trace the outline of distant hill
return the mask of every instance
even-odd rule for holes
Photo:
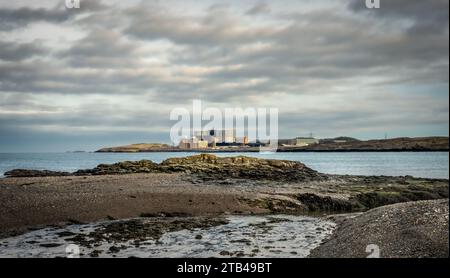
[[[97,151],[98,152],[140,152],[155,151],[159,150],[163,151],[167,149],[168,150],[169,150],[174,147],[172,147],[166,144],[154,143],[136,143],[138,144],[133,144],[129,145],[114,147],[103,148]]]
[[[294,146],[280,146],[277,151],[282,152],[349,152],[353,151],[357,152],[368,151],[449,151],[449,137],[429,137],[409,138],[405,137],[382,140],[373,140],[361,141],[357,139],[349,137],[336,137],[336,138],[321,140],[320,143],[302,147]],[[165,144],[155,143],[141,143],[115,147],[102,148],[96,152],[173,152],[200,151],[198,150],[190,150],[180,149],[176,147]],[[200,150],[203,152],[259,152],[259,147],[243,147],[239,148],[207,149]]]
[[[327,143],[344,142],[351,142],[360,141],[360,140],[355,138],[343,136],[338,137],[332,138],[319,139],[319,142],[322,143]]]
[[[311,145],[301,148],[302,150],[313,151],[428,151],[439,151],[437,150],[445,151],[449,150],[449,137],[423,137],[413,138],[401,137],[403,138],[398,138],[378,140],[372,140],[362,141],[356,140],[341,142],[332,142],[328,143],[324,142],[320,144]]]
[[[334,138],[334,140],[339,141],[359,141],[361,140],[351,137],[342,136]]]

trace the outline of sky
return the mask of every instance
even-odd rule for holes
[[[213,1],[112,1],[80,0],[80,9],[67,9],[63,0],[23,1],[0,0],[0,152],[32,152],[94,150],[104,147],[142,142],[170,142],[170,129],[175,122],[170,120],[170,112],[179,106],[191,109],[193,100],[201,100],[205,107],[229,108],[274,107],[279,109],[279,138],[288,138],[312,134],[317,137],[351,136],[361,139],[392,137],[449,136],[449,0],[380,0],[380,9],[367,9],[364,0],[287,0],[271,1],[249,0]]]

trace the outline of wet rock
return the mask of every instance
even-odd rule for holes
[[[229,176],[234,178],[257,179],[280,180],[302,181],[309,180],[317,180],[326,179],[326,175],[321,174],[307,167],[302,163],[293,161],[261,159],[243,156],[231,157],[220,157],[210,154],[201,154],[198,155],[180,158],[171,158],[164,161],[160,164],[160,170],[164,172],[184,172],[188,170],[192,173],[198,175],[203,178],[211,178]]]
[[[292,222],[292,220],[284,218],[277,218],[271,217],[267,217],[268,221],[268,224],[274,224],[286,222]]]
[[[393,187],[388,189],[390,190],[375,192],[367,192],[361,193],[353,197],[352,200],[359,202],[361,206],[365,207],[367,209],[371,209],[376,207],[398,203],[408,202],[412,201],[429,200],[437,199],[448,198],[448,187],[436,187],[430,188],[423,186],[409,186],[405,188]]]
[[[69,219],[66,221],[70,224],[75,225],[80,225],[85,224],[85,223],[76,219]]]
[[[159,239],[164,233],[177,231],[186,229],[190,230],[202,228],[207,228],[228,223],[226,219],[220,218],[193,217],[191,218],[166,217],[156,217],[152,218],[145,218],[117,221],[105,224],[88,234],[79,234],[69,240],[82,246],[89,247],[100,242],[107,242],[117,244],[133,241],[135,246],[146,240],[155,240],[157,245]],[[110,251],[114,253],[116,249],[114,248],[126,248],[126,246],[118,247],[116,246]]]
[[[229,242],[234,243],[243,243],[248,244],[246,243],[251,243],[251,240],[243,238],[243,239],[232,240]]]
[[[143,173],[151,173],[160,172],[158,169],[158,164],[155,163],[149,160],[143,160],[139,161],[126,161],[113,164],[101,164],[94,168],[93,169],[81,170],[75,172],[74,175],[97,175],[120,174]]]
[[[136,173],[172,173],[179,172],[194,176],[200,181],[207,179],[222,179],[226,177],[263,180],[292,181],[326,180],[327,176],[311,169],[299,162],[294,161],[261,159],[243,156],[231,157],[220,157],[210,154],[201,154],[192,156],[180,158],[171,158],[164,161],[160,164],[155,163],[149,160],[133,161],[126,161],[113,164],[101,164],[92,169],[80,170],[73,173],[47,171],[27,170],[19,169],[10,171],[4,174],[10,177],[61,176],[76,175],[74,176],[97,175],[131,174]]]
[[[304,213],[307,209],[305,205],[299,204],[295,200],[283,199],[268,198],[256,199],[252,199],[240,198],[240,201],[247,203],[250,207],[257,207],[261,208],[266,209],[274,213],[292,214],[293,213]]]
[[[121,249],[115,246],[111,246],[109,249],[109,252],[112,253],[116,253],[120,252]]]
[[[42,247],[48,248],[52,248],[62,246],[62,244],[54,243],[44,243],[39,245]]]
[[[15,170],[8,171],[3,174],[7,177],[36,177],[57,176],[68,176],[72,174],[68,172],[63,172],[44,170],[37,170],[17,169],[13,169]]]
[[[68,231],[64,231],[56,234],[61,237],[65,237],[74,236],[75,234],[75,233]]]
[[[360,209],[360,205],[356,202],[353,202],[348,200],[332,198],[328,196],[320,196],[315,194],[309,193],[299,194],[295,197],[306,206],[307,206],[308,210],[312,212],[320,211],[323,212],[345,212],[354,211]]]
[[[99,255],[104,251],[98,250],[93,250],[89,255],[94,258],[99,257]]]

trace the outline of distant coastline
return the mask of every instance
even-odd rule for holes
[[[322,143],[299,147],[295,146],[279,146],[276,152],[444,152],[449,151],[449,137],[429,137],[407,138],[397,138],[381,140],[354,141],[342,142]],[[171,146],[166,144],[152,143],[142,143],[123,146],[103,148],[95,152],[119,152],[124,153],[147,152],[193,152],[216,153],[239,152],[260,152],[260,147],[239,146],[215,148],[208,148],[188,149]]]

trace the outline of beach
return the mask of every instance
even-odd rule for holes
[[[392,204],[428,200],[448,199],[448,180],[416,178],[408,176],[398,177],[374,176],[326,175],[312,170],[298,162],[274,161],[252,158],[221,158],[206,154],[186,158],[170,159],[160,164],[143,161],[101,165],[93,169],[71,173],[34,171],[35,177],[11,177],[0,179],[0,204],[2,213],[0,217],[0,235],[4,239],[51,226],[62,227],[108,221],[119,221],[125,219],[170,219],[177,217],[189,222],[197,217],[212,219],[235,216],[282,215],[317,217],[326,221],[329,215],[359,215],[376,208]],[[30,174],[30,172],[15,171],[15,175]],[[441,212],[447,219],[448,226],[448,210]],[[405,256],[414,256],[413,252]],[[329,229],[323,233],[330,233]]]

